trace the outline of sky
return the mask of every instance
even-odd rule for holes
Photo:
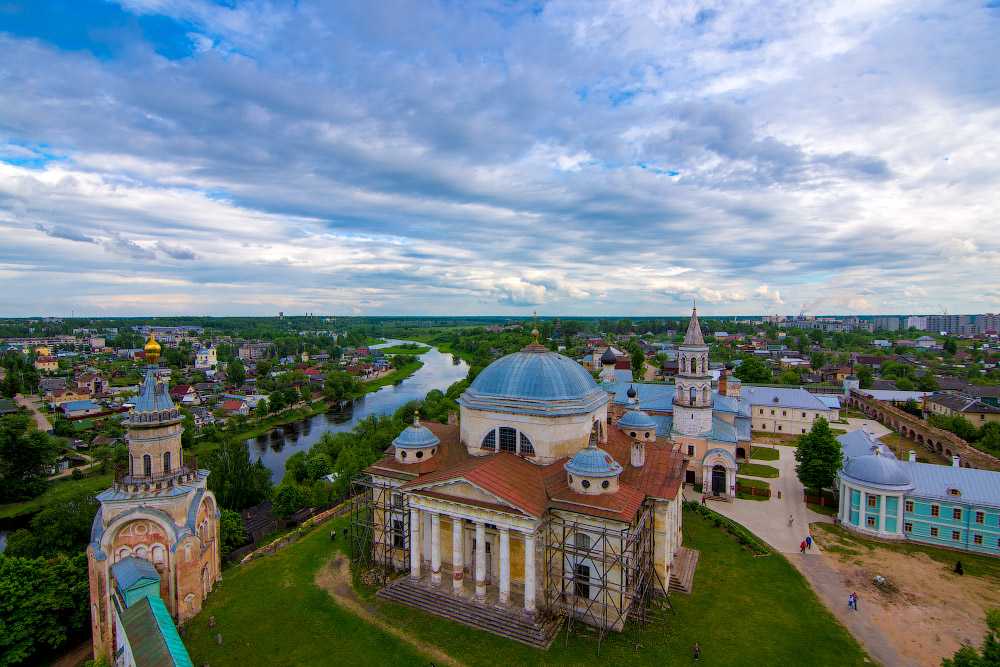
[[[423,0],[418,1],[224,0],[0,0],[0,316],[323,313],[337,315],[678,315],[696,301],[702,314],[975,313],[1000,311],[1000,0],[691,2]]]

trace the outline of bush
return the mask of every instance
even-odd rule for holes
[[[275,491],[273,502],[273,508],[274,514],[285,519],[308,505],[308,497],[304,489],[296,484],[283,484]]]
[[[238,512],[227,509],[222,509],[220,519],[220,530],[221,552],[224,559],[233,550],[247,543],[248,541],[242,516]]]

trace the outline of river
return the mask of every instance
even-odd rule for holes
[[[464,362],[454,363],[452,355],[431,347],[419,357],[424,366],[397,385],[386,386],[357,400],[342,410],[336,409],[273,430],[269,433],[246,441],[251,459],[255,461],[259,458],[270,471],[274,484],[280,483],[284,473],[285,461],[296,452],[307,451],[325,434],[352,430],[357,422],[372,415],[389,415],[409,401],[423,399],[428,392],[434,389],[445,390],[453,383],[467,377],[469,366]],[[369,346],[373,349],[392,346],[408,341],[389,339],[385,343]]]

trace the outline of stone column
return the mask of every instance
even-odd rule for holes
[[[500,578],[499,587],[499,601],[501,605],[508,605],[510,594],[510,564],[509,529],[506,527],[499,527],[499,534],[500,561],[499,566]]]
[[[533,614],[536,608],[535,593],[536,582],[535,577],[535,535],[530,533],[524,533],[524,608],[527,613]]]
[[[441,564],[440,541],[440,514],[434,511],[431,515],[431,581],[434,586],[439,586],[441,582]]]
[[[485,525],[481,520],[475,523],[476,554],[475,552],[475,593],[477,601],[484,602],[486,597],[486,550]]]
[[[453,589],[455,593],[461,593],[463,589],[463,569],[464,565],[463,552],[463,522],[461,518],[457,517],[453,517],[452,521],[453,533]]]
[[[418,580],[421,575],[421,559],[420,522],[421,518],[419,510],[415,508],[410,508],[410,578]]]
[[[897,533],[901,535],[905,536],[905,525],[904,518],[905,496],[901,494],[898,498],[897,513]]]

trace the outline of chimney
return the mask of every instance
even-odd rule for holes
[[[957,455],[953,455],[952,458],[952,466],[957,468],[960,467],[960,457]]]
[[[635,468],[640,468],[644,466],[645,458],[645,443],[640,440],[634,440],[631,449],[631,465]]]
[[[449,411],[448,416],[448,422],[447,420],[448,425],[453,426],[458,424],[458,415],[456,411]]]
[[[723,368],[720,373],[717,389],[717,393],[721,396],[728,396],[728,369]]]
[[[908,461],[911,462],[916,462],[917,460],[916,454],[915,450],[909,450],[908,455]]]

